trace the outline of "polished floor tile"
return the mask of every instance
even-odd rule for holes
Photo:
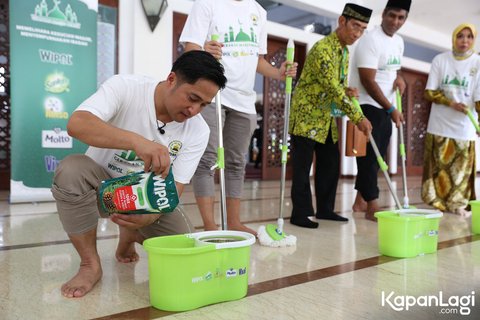
[[[297,236],[297,246],[285,248],[270,248],[256,244],[251,247],[248,295],[243,299],[211,305],[185,312],[172,313],[150,307],[149,292],[148,257],[140,244],[136,246],[140,259],[138,263],[124,264],[116,262],[115,255],[118,233],[116,225],[107,220],[101,220],[98,229],[98,245],[104,272],[103,278],[85,298],[68,299],[61,296],[59,287],[77,271],[79,260],[59,222],[54,203],[22,204],[9,205],[7,193],[0,193],[0,319],[292,319],[478,319],[480,299],[480,236],[471,234],[471,219],[447,213],[440,219],[438,252],[405,259],[387,257],[379,254],[377,224],[364,219],[362,213],[352,212],[351,207],[355,194],[353,179],[345,178],[340,180],[337,192],[336,210],[350,220],[346,223],[319,220],[319,229],[304,229],[288,224],[291,208],[288,180],[285,204],[285,232]],[[245,186],[242,213],[243,220],[254,229],[266,224],[275,224],[280,210],[279,181],[248,181]],[[182,208],[199,232],[202,224],[191,189],[188,185],[182,197]],[[409,203],[419,208],[427,208],[420,200],[420,177],[409,177]],[[395,206],[383,178],[379,176],[381,205],[387,210]],[[394,188],[399,190],[399,198],[403,199],[401,178],[395,177],[393,181]],[[217,221],[220,225],[220,212],[216,211]],[[437,300],[446,305],[435,306]]]

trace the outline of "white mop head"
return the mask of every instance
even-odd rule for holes
[[[280,247],[295,246],[296,244],[297,239],[295,236],[291,235],[285,235],[282,239],[278,240],[274,240],[268,233],[263,225],[258,228],[257,235],[259,241],[261,245],[265,246],[274,247]]]

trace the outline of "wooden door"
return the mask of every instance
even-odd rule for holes
[[[262,171],[261,179],[279,179],[281,175],[281,153],[280,146],[282,137],[283,139],[285,98],[285,82],[269,78],[264,78],[263,107],[263,118],[262,127],[263,125],[262,161],[261,165]],[[275,66],[279,66],[286,58],[286,48],[288,39],[284,39],[275,37],[268,37],[268,52],[265,59]],[[300,76],[306,55],[306,44],[300,43],[295,43],[295,54],[294,61],[299,63],[297,74],[297,78]],[[287,156],[287,179],[291,179],[291,169],[289,163],[290,155]]]
[[[421,175],[423,171],[424,143],[428,121],[431,105],[432,104],[423,98],[428,76],[427,74],[403,68],[402,73],[407,83],[407,89],[402,98],[402,103],[405,120],[404,130],[406,157],[406,170],[408,175]],[[399,156],[399,165],[398,172],[401,172],[401,160]]]
[[[172,51],[173,49],[172,56],[172,64],[184,51],[184,47],[180,44],[179,40],[188,16],[186,14],[176,13],[178,12],[173,12],[173,36]]]

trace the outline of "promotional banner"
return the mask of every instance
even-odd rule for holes
[[[53,200],[50,189],[54,172],[59,162],[66,156],[72,153],[84,153],[86,146],[68,135],[66,131],[66,125],[73,111],[79,104],[96,90],[97,84],[96,74],[97,44],[97,20],[98,0],[10,0],[10,7],[11,109],[11,202],[48,201]]]

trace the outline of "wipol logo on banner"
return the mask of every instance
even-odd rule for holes
[[[97,28],[98,0],[24,0],[10,2],[10,35],[11,79],[11,191],[10,202],[43,201],[53,200],[50,190],[54,171],[63,158],[72,153],[84,153],[86,146],[68,135],[65,129],[68,121],[75,108],[96,90]]]

